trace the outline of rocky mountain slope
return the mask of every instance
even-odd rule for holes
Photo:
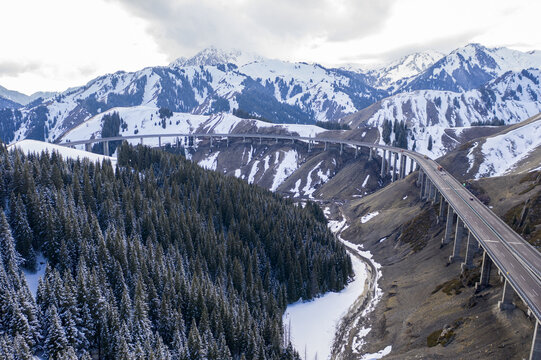
[[[536,114],[541,111],[541,71],[537,69],[530,69],[517,72],[508,72],[477,89],[461,93],[449,91],[422,90],[394,95],[356,113],[346,117],[340,120],[353,128],[360,127],[377,127],[383,133],[383,125],[385,120],[394,120],[405,123],[408,128],[408,148],[424,153],[434,158],[441,156],[457,146],[463,132],[471,132],[471,126],[490,125],[515,124]],[[432,140],[431,149],[429,149],[429,141]],[[392,133],[391,142],[395,139]],[[382,138],[379,143],[384,143]]]

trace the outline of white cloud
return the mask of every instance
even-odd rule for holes
[[[508,46],[522,50],[541,49],[537,17],[541,10],[541,1],[515,0],[512,4],[505,0],[465,0],[443,1],[419,0],[293,0],[48,0],[18,0],[4,4],[0,16],[0,85],[27,93],[39,90],[60,90],[84,83],[96,76],[119,70],[133,71],[145,66],[162,65],[180,56],[190,56],[210,45],[222,48],[236,48],[259,53],[264,56],[289,60],[318,62],[329,65],[350,62],[385,61],[411,52],[430,48],[446,52],[470,42],[479,42],[488,46]]]

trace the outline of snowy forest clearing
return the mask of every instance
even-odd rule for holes
[[[38,286],[40,278],[42,278],[45,273],[45,271],[47,264],[46,260],[41,252],[37,254],[36,259],[37,268],[36,272],[31,272],[27,270],[23,270],[26,280],[27,285],[34,299],[36,299]]]

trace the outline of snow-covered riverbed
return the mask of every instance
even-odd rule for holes
[[[283,319],[285,329],[290,335],[293,346],[299,353],[302,359],[309,360],[317,359],[324,360],[329,358],[337,326],[342,318],[365,289],[368,272],[366,263],[357,257],[352,255],[351,259],[355,276],[353,281],[339,293],[328,293],[318,298],[308,302],[299,301],[288,306]],[[329,221],[329,229],[337,235],[347,227],[346,220],[340,221]],[[343,241],[339,236],[337,237],[352,249],[358,249],[356,245]],[[372,258],[370,253],[358,250],[365,257]],[[325,209],[325,214],[329,216],[329,209]]]
[[[297,302],[288,306],[284,316],[284,325],[289,333],[290,330],[292,343],[303,359],[313,359],[318,359],[323,360],[329,357],[335,333],[336,327],[341,318],[364,290],[367,273],[365,263],[356,257],[351,257],[355,275],[355,279],[345,289],[338,293],[327,293],[323,296],[312,301],[306,302]]]

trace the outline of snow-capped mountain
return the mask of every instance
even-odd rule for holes
[[[325,121],[336,121],[342,117],[365,107],[387,96],[386,92],[367,85],[364,75],[339,69],[328,69],[316,64],[296,63],[266,59],[237,52],[224,52],[209,48],[190,59],[179,60],[166,67],[151,67],[135,72],[119,72],[98,77],[83,86],[70,89],[37,105],[22,110],[25,121],[14,140],[29,138],[53,141],[70,129],[97,114],[114,107],[148,106],[153,107],[165,107],[176,112],[199,114],[216,114],[222,112],[232,112],[237,109],[254,118],[263,118],[276,123],[313,123],[318,120]]]
[[[403,122],[407,125],[409,132],[408,147],[412,149],[415,143],[415,151],[427,154],[434,158],[439,157],[455,147],[458,143],[456,139],[463,130],[478,125],[491,125],[514,124],[541,112],[541,69],[530,69],[517,72],[508,72],[477,89],[461,93],[447,91],[423,90],[398,94],[385,99],[343,120],[352,127],[367,126],[378,127],[383,134],[383,122],[387,120]],[[430,151],[429,144],[431,138],[432,144]],[[391,142],[395,135],[391,133]],[[384,143],[382,137],[379,143]]]
[[[0,86],[0,98],[3,98],[17,104],[20,106],[24,106],[39,98],[43,98],[45,99],[54,96],[55,92],[37,92],[29,96],[19,92],[7,89],[4,87]],[[10,106],[3,106],[0,102],[0,108],[8,107]]]
[[[384,89],[391,93],[405,84],[411,79],[417,76],[445,56],[444,54],[436,51],[431,51],[429,50],[405,56],[384,66],[377,67],[364,72],[369,76],[371,85],[377,88]]]
[[[189,66],[213,66],[230,63],[238,66],[242,66],[254,62],[261,62],[265,60],[264,58],[256,54],[241,51],[237,49],[229,50],[218,49],[214,47],[210,47],[198,53],[191,58],[180,58],[172,62],[169,66],[179,68]]]
[[[517,71],[530,68],[541,68],[541,51],[524,52],[503,48],[487,48],[479,44],[469,44],[464,47],[455,50],[435,63],[414,79],[397,90],[403,92],[418,90],[443,90],[461,92],[477,88],[491,80],[509,71]]]

